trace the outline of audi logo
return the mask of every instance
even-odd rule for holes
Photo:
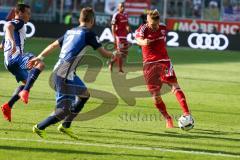
[[[26,34],[27,39],[28,38],[33,36],[35,34],[36,30],[35,26],[30,22],[29,21],[26,25],[25,23],[26,28],[28,28],[27,30],[28,32]],[[0,25],[4,26],[2,28],[1,30],[0,28],[0,36],[4,36],[5,32],[4,34],[5,28],[5,24],[8,23],[4,20],[0,20]]]
[[[202,49],[219,50],[224,50],[228,47],[229,43],[229,42],[228,38],[224,35],[220,34],[218,35],[214,34],[196,33],[192,33],[188,38],[188,43],[190,47],[195,49],[199,48]]]

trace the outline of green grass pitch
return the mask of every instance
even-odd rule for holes
[[[47,128],[48,139],[42,140],[36,135],[32,133],[32,126],[47,117],[54,109],[55,104],[54,91],[49,87],[48,82],[49,76],[53,67],[56,62],[59,51],[45,60],[46,68],[37,81],[31,92],[29,105],[25,105],[20,101],[15,104],[13,111],[13,121],[10,123],[6,121],[0,115],[0,160],[72,160],[104,160],[123,159],[127,160],[178,159],[192,159],[190,160],[211,159],[213,160],[240,159],[240,104],[240,56],[239,52],[225,51],[210,51],[196,50],[185,48],[169,48],[168,50],[173,63],[180,84],[186,95],[190,108],[195,119],[195,128],[188,132],[183,131],[178,128],[168,129],[165,128],[165,122],[160,118],[148,118],[152,115],[158,117],[159,115],[157,111],[154,107],[150,97],[142,98],[136,98],[136,106],[128,106],[117,93],[112,84],[111,77],[106,66],[104,66],[94,82],[90,82],[86,83],[89,88],[109,92],[118,98],[118,104],[116,108],[110,112],[98,118],[87,121],[77,121],[73,123],[72,128],[79,135],[80,140],[73,140],[57,132],[57,125]],[[9,99],[17,84],[11,74],[5,70],[3,63],[3,55],[1,50],[0,59],[0,103],[2,104]],[[53,40],[47,39],[30,39],[26,41],[26,51],[31,51],[37,54]],[[174,95],[167,93],[163,97],[169,112],[176,117],[180,115],[181,111]],[[141,54],[137,52],[137,47],[132,47],[129,56],[129,62],[141,62]],[[101,99],[91,98],[84,108],[83,113],[93,109],[101,103]],[[142,75],[140,69],[139,72],[128,73],[129,78]],[[85,75],[86,67],[78,68],[78,75]],[[141,64],[131,63],[126,68],[137,67],[141,68]],[[134,90],[146,90],[145,86],[134,87]],[[173,122],[177,127],[177,120]]]

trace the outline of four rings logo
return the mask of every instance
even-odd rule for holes
[[[224,35],[220,34],[218,35],[214,34],[196,33],[192,33],[188,38],[188,43],[190,47],[195,49],[198,48],[202,49],[219,50],[224,50],[228,47],[229,43],[229,42],[228,38]]]
[[[27,38],[32,37],[35,33],[36,30],[34,25],[30,22],[29,22],[26,24],[25,25],[27,29],[27,33],[26,36]],[[4,36],[5,27],[4,27],[6,23],[6,21],[2,20],[0,20],[0,26],[3,26],[2,28],[0,27],[0,36]]]

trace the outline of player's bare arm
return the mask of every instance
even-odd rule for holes
[[[126,29],[128,32],[129,33],[133,32],[132,31],[129,25],[128,26],[127,24]]]
[[[112,34],[114,38],[114,42],[116,42],[116,38],[115,33],[116,31],[115,26],[116,25],[112,24]]]
[[[16,51],[16,44],[14,40],[14,30],[15,28],[13,24],[9,23],[7,23],[6,26],[6,39],[7,39],[11,42],[12,48],[12,53],[13,55]]]
[[[158,40],[163,39],[161,37],[159,38],[150,40],[150,39],[136,38],[137,44],[141,46],[149,45],[151,43]]]
[[[60,48],[60,45],[58,40],[55,41],[45,48],[38,56],[34,58],[29,61],[27,66],[30,68],[31,68],[39,63],[46,57],[50,54],[54,52],[53,51],[57,48]]]
[[[49,54],[53,53],[53,52],[56,48],[60,48],[60,45],[58,40],[55,41],[45,48],[37,57],[40,59],[42,58],[40,57],[44,57],[44,58],[48,56]]]
[[[104,49],[105,48],[101,47],[96,50],[104,57],[108,58],[112,58],[118,54],[115,55],[116,52],[113,53]]]
[[[145,46],[150,44],[151,40],[147,39],[140,38],[136,38],[137,44],[141,46]]]

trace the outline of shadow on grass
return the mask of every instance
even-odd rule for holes
[[[190,132],[193,133],[201,134],[214,135],[240,135],[240,132],[229,132],[231,131],[228,132],[215,130],[205,129],[200,129],[196,128],[192,131]]]
[[[153,136],[166,137],[181,138],[192,139],[196,139],[196,140],[198,139],[205,138],[209,139],[224,140],[238,142],[240,141],[240,139],[236,138],[228,138],[212,136],[191,134],[191,130],[189,133],[180,133],[167,131],[164,133],[158,133],[142,131],[131,130],[123,129],[112,129],[112,130],[124,132],[129,133],[134,133],[141,134],[149,136]],[[199,132],[194,132],[197,133]]]
[[[193,148],[192,146],[188,147],[188,144],[184,145],[184,147],[180,146],[181,147],[177,147],[165,146],[163,140],[162,142],[162,138],[167,137],[165,138],[173,137],[173,141],[169,142],[172,143],[183,144],[183,142],[174,141],[174,138],[180,138],[197,140],[199,138],[208,138],[212,140],[216,139],[217,140],[224,140],[233,142],[239,142],[240,139],[227,138],[217,137],[208,136],[204,136],[185,134],[185,135],[174,132],[158,133],[140,131],[117,129],[112,129],[96,128],[98,130],[106,130],[122,132],[126,133],[126,135],[130,135],[130,133],[134,133],[147,136],[152,136],[161,137],[159,140],[146,138],[147,137],[138,138],[121,136],[114,136],[118,134],[106,135],[102,135],[98,133],[97,134],[97,130],[94,135],[89,135],[88,133],[82,134],[81,135],[79,140],[83,142],[94,143],[102,143],[112,145],[137,145],[143,147],[147,147],[158,148],[158,147],[166,149],[170,149],[188,151],[202,152],[211,153],[227,154],[232,155],[236,155],[240,156],[240,151],[239,153],[226,151],[222,149],[215,150],[211,149]],[[236,145],[232,146],[228,144],[224,145],[225,144],[214,144],[212,141],[208,143],[210,144],[198,144],[202,147],[205,145],[209,147],[218,147],[233,148],[235,149],[240,147],[239,145]],[[25,130],[13,129],[9,130],[15,133],[17,132],[30,133],[29,131]],[[120,139],[129,140],[126,144],[126,142],[116,142],[115,140],[122,140]],[[60,140],[70,140],[68,139],[59,137],[57,138],[53,138],[53,139]],[[52,134],[49,138],[51,138],[52,139],[53,133],[55,136],[57,132],[47,132],[51,134]],[[150,144],[140,143],[138,142],[155,142],[154,144]],[[10,129],[0,129],[5,132]],[[133,140],[137,142],[133,144],[129,141],[133,141]],[[93,129],[95,128],[88,127],[82,127],[85,128],[89,128]],[[111,142],[111,140],[114,140],[114,142]],[[100,132],[103,133],[107,133],[105,132]],[[89,131],[84,131],[87,132]],[[218,133],[220,132],[215,132]]]
[[[108,129],[99,128],[95,130],[84,130],[82,126],[81,128],[83,129],[78,132],[79,136],[79,140],[82,141],[91,143],[102,143],[115,144],[110,141],[113,140],[118,140],[118,141],[122,139],[126,140],[130,140],[127,142],[119,142],[116,144],[128,145],[129,145],[129,141],[134,141],[139,145],[146,147],[165,147],[162,138],[166,137],[167,138],[172,137],[173,139],[168,140],[168,143],[172,143],[177,144],[182,146],[183,142],[175,141],[175,138],[179,138],[183,140],[190,139],[197,140],[198,138],[202,138],[203,136],[186,134],[186,135],[175,133],[177,132],[155,133],[139,131],[134,131],[118,129],[112,129],[106,130]],[[31,132],[32,131],[21,129],[12,129],[2,128],[4,129],[0,129],[0,133],[9,134],[11,134],[11,132],[17,133],[21,133],[30,134]],[[219,144],[209,143],[211,144],[198,142],[195,144],[202,145],[200,146],[205,145],[213,147],[239,148],[240,146],[240,145]],[[66,136],[60,136],[56,137],[56,135],[60,135],[59,132],[55,131],[51,131],[47,130],[47,133],[50,139],[61,140],[69,140],[70,138]],[[232,142],[233,141],[237,140],[239,139],[225,138],[220,137],[204,136],[210,139],[227,140]],[[130,137],[127,137],[123,135],[115,134],[114,135],[112,131],[116,131],[126,133],[126,135],[130,135]],[[138,134],[142,135],[143,134],[145,135],[140,138],[133,135],[135,134],[129,134],[129,132]],[[152,144],[151,145],[141,142],[152,142]],[[158,137],[162,137],[159,140]]]
[[[183,139],[197,139],[204,138],[208,139],[225,140],[229,141],[240,142],[240,139],[236,138],[217,137],[211,135],[239,135],[240,133],[238,132],[226,132],[222,131],[198,129],[194,129],[191,131],[184,133],[180,133],[172,131],[165,131],[165,133],[161,133],[151,132],[141,131],[125,129],[112,129],[102,128],[88,127],[84,127],[74,126],[74,128],[76,128],[83,129],[82,132],[93,133],[97,133],[93,136],[100,137],[110,137],[107,135],[96,135],[99,133],[106,133],[114,131],[126,133],[127,134],[132,133],[139,134],[147,136],[166,137],[178,138]],[[0,128],[0,131],[5,133],[10,132],[15,132],[30,133],[28,132],[32,129],[31,128],[28,130],[24,129],[4,128]],[[47,131],[47,133],[54,134],[58,133],[57,132],[57,130],[55,131]],[[111,138],[123,138],[123,137],[112,135],[111,134]],[[34,125],[34,123],[27,123],[21,122],[21,124],[25,124]],[[93,129],[91,130],[84,130],[85,129]],[[57,125],[52,126],[55,127],[57,127]],[[197,134],[203,134],[201,135],[195,135]],[[100,130],[105,130],[104,132]]]
[[[54,94],[53,96],[52,94],[52,98],[39,98],[31,96],[30,100],[38,100],[48,102],[55,102]],[[1,95],[0,93],[0,97],[9,98],[11,98],[11,95],[7,96],[5,95]]]
[[[48,105],[53,107],[52,108],[56,107],[55,106],[54,103],[55,105],[54,101],[55,102],[54,98],[42,98],[32,97],[31,95],[31,100],[36,100],[48,102],[52,102],[53,103]],[[211,113],[219,114],[228,115],[239,115],[239,113],[233,112],[235,113],[231,112],[227,112],[215,111],[211,111]],[[193,111],[195,112],[204,113],[209,113],[209,111],[194,109]],[[140,108],[144,108],[147,106],[145,105],[141,105],[139,104],[136,106],[133,107]],[[129,105],[125,103],[122,103],[120,107],[122,106],[123,107],[129,107]],[[89,103],[94,104],[100,105],[99,104],[99,102],[95,102],[93,101]],[[0,94],[0,97],[10,98],[10,96],[5,96]],[[115,104],[113,103],[105,102],[107,103],[106,104],[111,105]],[[170,108],[173,110],[180,110],[177,108]]]
[[[79,150],[63,149],[49,148],[43,147],[45,148],[37,147],[26,147],[20,146],[22,147],[15,146],[11,146],[3,145],[5,146],[0,146],[0,149],[5,150],[25,151],[30,152],[41,152],[49,154],[54,153],[71,154],[76,154],[98,156],[122,156],[136,157],[147,158],[160,158],[158,159],[166,158],[170,158],[172,157],[161,156],[157,156],[142,154],[131,154],[120,152],[122,153],[118,153],[102,152],[98,152]],[[58,147],[60,147],[59,145]]]

